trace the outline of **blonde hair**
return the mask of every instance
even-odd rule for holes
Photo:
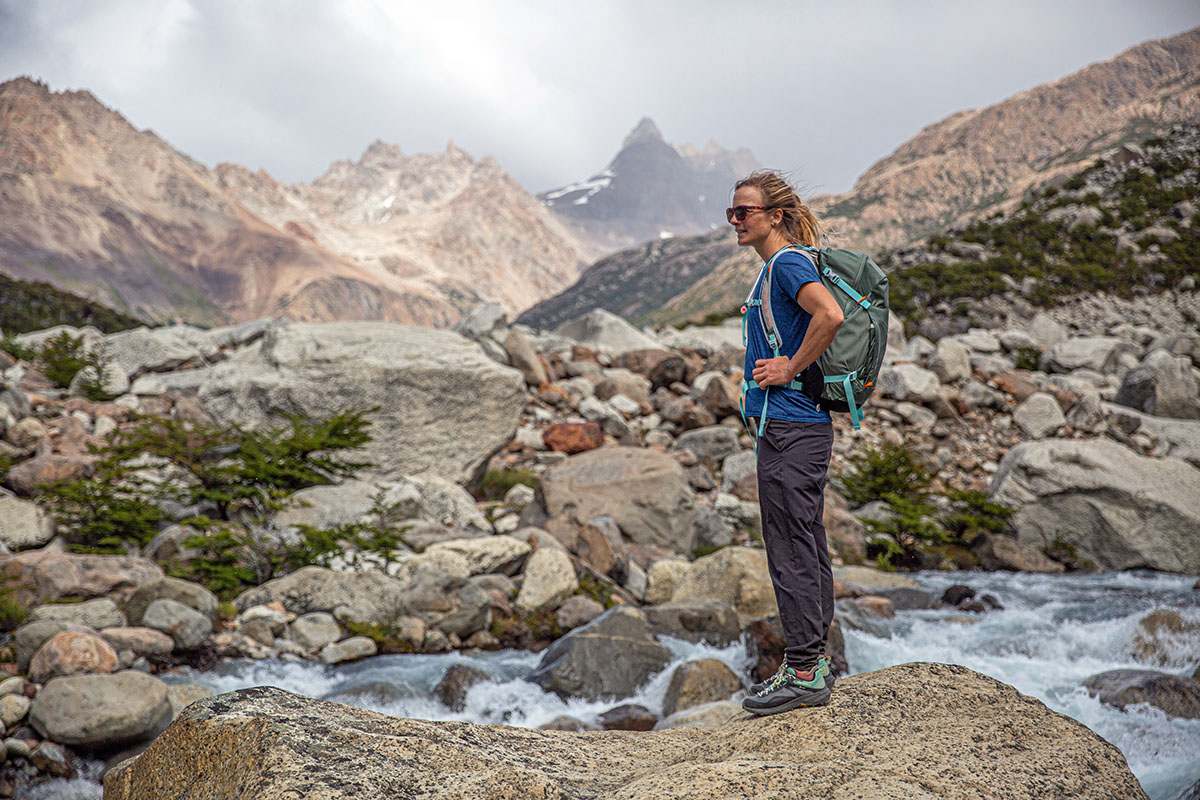
[[[783,211],[782,233],[789,242],[816,248],[825,230],[811,210],[804,205],[795,189],[778,173],[770,170],[758,170],[735,183],[734,191],[746,187],[757,187],[763,196],[764,205],[769,209]]]

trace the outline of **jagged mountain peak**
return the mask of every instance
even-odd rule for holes
[[[651,118],[647,116],[642,118],[623,141],[622,148],[626,148],[636,143],[643,142],[663,142],[663,137],[660,130]]]

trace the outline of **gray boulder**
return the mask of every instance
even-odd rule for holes
[[[1200,471],[1182,460],[1145,458],[1118,444],[1107,441],[1046,440],[1019,444],[1005,455],[989,489],[997,501],[1017,508],[1013,521],[1019,541],[1038,550],[1067,545],[1075,549],[1079,563],[1115,570],[1143,568],[1187,574],[1200,574],[1200,513]]]
[[[563,636],[546,650],[538,666],[526,679],[563,698],[580,697],[593,701],[608,697],[619,699],[631,696],[652,676],[665,668],[671,660],[670,652],[654,640],[645,615],[636,609],[618,605],[592,622]]]
[[[308,418],[324,417],[351,407],[380,409],[370,414],[372,442],[361,451],[379,476],[394,477],[426,472],[463,484],[484,468],[488,459],[512,440],[525,404],[524,380],[518,371],[497,365],[468,340],[451,332],[380,322],[341,322],[337,323],[299,323],[267,331],[257,352],[219,365],[198,395],[213,417],[257,429],[281,423],[283,413],[296,413]]]
[[[1068,373],[1076,369],[1084,368],[1103,373],[1110,374],[1121,368],[1123,356],[1137,357],[1142,350],[1139,346],[1116,337],[1102,336],[1069,338],[1051,347],[1046,353],[1043,359],[1043,367],[1046,371],[1054,373]]]
[[[203,614],[179,602],[169,599],[158,599],[151,603],[142,616],[141,624],[146,627],[158,630],[171,636],[180,650],[193,650],[202,645],[212,631],[212,621]]]
[[[521,372],[526,383],[531,386],[536,387],[551,380],[544,365],[538,356],[528,338],[518,330],[511,330],[504,340],[503,345],[510,364]]]
[[[317,611],[325,611],[333,614],[335,618],[347,618],[360,622],[386,622],[394,619],[405,587],[404,583],[375,570],[349,573],[342,573],[311,565],[248,590],[235,599],[234,603],[240,612],[278,599],[290,613],[302,614]]]
[[[325,664],[330,665],[363,659],[373,656],[378,652],[378,645],[370,638],[363,636],[354,636],[338,642],[325,645],[320,652],[320,659]]]
[[[909,363],[900,363],[882,368],[878,380],[878,390],[881,396],[888,397],[898,400],[922,403],[935,401],[939,395],[940,381],[934,372]]]
[[[477,631],[487,628],[491,621],[491,599],[483,589],[464,578],[454,577],[435,569],[422,567],[417,569],[399,597],[398,608],[401,614],[418,618],[430,626],[447,634],[452,633],[464,638]]]
[[[123,627],[126,623],[126,619],[112,599],[99,598],[79,603],[71,603],[42,605],[33,609],[28,616],[28,623],[43,622],[71,622],[98,630],[105,627]]]
[[[299,617],[290,624],[288,630],[288,638],[309,652],[319,650],[326,645],[337,641],[342,638],[342,630],[332,615],[326,612],[310,612]]]
[[[73,622],[59,621],[42,621],[40,622],[29,622],[18,628],[14,633],[14,637],[17,655],[17,667],[22,672],[27,672],[32,658],[44,643],[59,633],[66,631],[77,633],[91,634],[97,632],[93,628]]]
[[[672,450],[689,450],[698,457],[710,456],[718,467],[728,456],[738,453],[741,449],[737,430],[725,425],[712,425],[683,432],[675,441]]]
[[[55,527],[53,519],[34,503],[17,497],[0,488],[0,544],[11,550],[41,547],[51,540],[55,534]]]
[[[1030,336],[1039,347],[1044,350],[1055,346],[1064,341],[1068,338],[1068,333],[1065,327],[1045,313],[1037,313],[1031,321],[1028,327],[1028,332]]]
[[[971,370],[968,347],[960,341],[947,337],[939,341],[934,351],[930,355],[927,363],[928,367],[942,383],[950,383],[965,380],[971,377]]]
[[[606,310],[598,308],[581,317],[563,324],[553,331],[554,335],[568,338],[588,347],[614,355],[634,350],[653,349],[661,349],[660,342],[640,332],[621,317]]]
[[[1066,423],[1066,418],[1056,400],[1052,395],[1040,392],[1030,396],[1013,411],[1013,419],[1025,432],[1031,438],[1038,439],[1051,435],[1060,427]]]
[[[743,689],[742,681],[726,664],[719,660],[711,658],[705,658],[683,664],[676,669],[664,697],[663,706],[663,716],[669,716],[679,711],[709,703],[727,700],[731,695]]]
[[[136,670],[128,670],[109,675],[83,675],[57,678],[46,685],[36,697],[30,712],[30,722],[42,736],[59,743],[87,749],[110,750],[126,744],[151,739],[167,727],[172,718],[172,707],[168,698],[167,685],[157,678]]]
[[[204,331],[182,325],[151,329],[144,327],[105,336],[103,342],[104,352],[111,362],[123,370],[129,380],[148,372],[158,372],[172,370],[189,362],[202,363],[219,357],[220,351]]]
[[[569,513],[580,524],[606,513],[615,520],[625,537],[634,543],[666,547],[682,554],[690,554],[693,548],[694,526],[697,514],[694,496],[681,465],[671,456],[656,451],[629,447],[605,447],[576,455],[548,470],[543,477],[540,488],[546,510],[551,517]]]
[[[148,583],[138,588],[124,605],[124,610],[130,625],[140,625],[145,612],[154,601],[161,599],[168,599],[182,604],[198,612],[211,621],[215,619],[219,602],[217,597],[206,588],[198,584],[171,577],[166,577]]]
[[[542,546],[533,552],[527,562],[520,591],[514,602],[519,611],[527,613],[542,608],[553,609],[579,588],[578,579],[570,557],[564,549],[558,549],[552,546]]]
[[[1164,350],[1156,350],[1147,355],[1139,366],[1126,374],[1114,400],[1117,404],[1125,405],[1161,417],[1185,419],[1200,419],[1200,392],[1190,359],[1184,356],[1176,356]]]
[[[714,600],[697,599],[677,602],[669,602],[656,606],[649,606],[643,609],[654,633],[696,643],[703,642],[719,647],[727,646],[740,638],[742,627],[736,611],[730,604]]]

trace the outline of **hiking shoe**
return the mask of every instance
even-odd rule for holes
[[[765,689],[746,698],[742,704],[744,710],[757,715],[768,715],[780,713],[802,707],[823,705],[829,702],[831,693],[817,667],[812,673],[798,673],[794,668],[785,666],[772,680]]]
[[[831,690],[834,686],[836,679],[832,674],[827,659],[823,656],[818,659],[818,669],[828,688]],[[763,691],[783,670],[786,666],[786,662],[782,662],[776,673],[763,681],[753,684],[748,691],[748,696],[753,696]]]

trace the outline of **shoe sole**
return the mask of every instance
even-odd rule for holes
[[[759,708],[745,705],[747,701],[743,701],[743,710],[758,716],[767,716],[782,713],[804,707],[824,706],[829,702],[831,693],[828,687],[822,690],[815,691],[810,696],[798,697],[776,706]]]

